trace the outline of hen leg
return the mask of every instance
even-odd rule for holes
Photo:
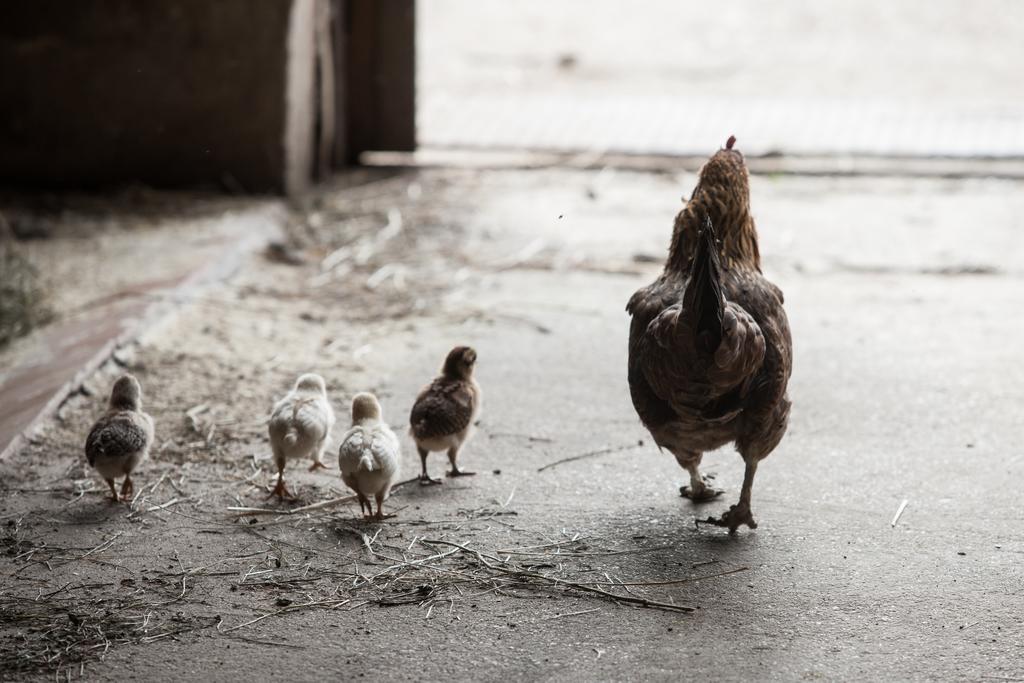
[[[446,475],[450,477],[467,476],[471,476],[476,474],[475,472],[463,470],[460,470],[457,465],[457,459],[459,450],[458,447],[453,447],[448,450],[448,457],[451,465],[451,469]]]
[[[744,479],[741,491],[739,502],[733,505],[718,519],[710,517],[705,521],[707,523],[728,528],[731,535],[735,533],[738,527],[745,524],[752,529],[757,529],[757,524],[752,515],[750,505],[752,486],[758,463],[754,458],[747,458]]]
[[[702,453],[683,452],[674,454],[679,465],[688,471],[690,478],[690,486],[681,486],[679,490],[682,497],[688,498],[695,503],[701,503],[710,501],[725,493],[720,489],[716,489],[708,485],[704,478],[700,475],[698,467],[702,459]]]
[[[426,461],[429,452],[419,447],[417,449],[421,459],[421,468],[422,466],[421,474],[419,478],[419,483],[422,485],[428,485],[441,484],[443,480],[430,478],[427,472]]]

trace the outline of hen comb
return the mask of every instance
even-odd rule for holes
[[[728,149],[732,149],[736,141],[736,137],[734,135],[730,135],[726,142],[725,148]]]

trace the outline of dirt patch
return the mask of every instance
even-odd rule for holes
[[[0,569],[7,578],[0,599],[0,630],[7,672],[65,675],[122,648],[214,638],[252,647],[305,648],[282,633],[314,615],[352,613],[340,622],[354,624],[373,608],[389,623],[412,618],[456,623],[512,597],[559,600],[547,613],[554,620],[589,614],[602,602],[685,613],[694,607],[664,596],[663,590],[740,566],[698,568],[664,581],[622,576],[624,558],[672,554],[671,547],[647,536],[633,540],[522,523],[514,481],[510,492],[496,466],[466,484],[450,482],[435,494],[412,484],[398,488],[391,503],[400,515],[392,524],[365,524],[352,503],[307,510],[302,507],[347,494],[336,474],[309,474],[300,463],[286,473],[300,500],[279,507],[263,499],[272,478],[265,424],[267,409],[301,371],[322,372],[343,425],[349,396],[366,388],[378,392],[396,429],[404,427],[404,406],[415,394],[407,387],[429,380],[449,339],[470,338],[508,328],[528,337],[551,334],[545,325],[499,308],[469,303],[463,293],[493,288],[491,272],[512,268],[551,268],[552,250],[523,249],[523,234],[467,232],[480,210],[472,195],[483,187],[461,173],[368,174],[344,180],[311,199],[289,220],[287,240],[269,255],[255,255],[237,275],[151,330],[91,379],[6,467],[0,521],[6,527]],[[157,420],[157,446],[139,474],[139,493],[130,505],[111,505],[80,455],[82,437],[101,408],[112,379],[126,368],[137,374],[144,388],[144,404]],[[483,425],[479,440],[520,448],[552,443],[543,437],[522,446],[510,430]],[[394,357],[423,355],[424,347],[431,351],[413,378],[397,378]],[[423,344],[425,328],[442,339]]]

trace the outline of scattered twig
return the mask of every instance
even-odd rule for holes
[[[510,504],[513,499],[516,492],[516,486],[513,487],[508,497],[505,502],[501,504],[501,508],[506,508]]]
[[[904,499],[901,503],[893,518],[891,522],[891,527],[895,527],[899,521],[901,517],[909,502],[908,499]]]
[[[553,443],[554,439],[527,434],[510,432],[493,432],[488,434],[488,438],[524,438],[531,442],[549,443]]]
[[[511,569],[501,565],[501,559],[489,555],[489,559],[499,563],[495,564],[487,560],[488,556],[480,552],[454,542],[439,540],[429,540],[423,539],[421,543],[446,545],[458,548],[474,556],[487,568],[500,573],[520,578],[527,578],[551,585],[568,587],[579,591],[597,594],[617,602],[622,602],[669,611],[688,612],[695,611],[694,607],[683,605],[676,605],[639,597],[625,596],[608,592],[596,586],[561,579],[521,569]]]
[[[541,620],[550,620],[588,614],[601,611],[601,608],[595,608],[593,609],[580,611],[562,614],[558,614],[546,617]]]
[[[577,455],[561,459],[540,467],[537,471],[541,472],[559,465],[579,460],[637,448],[642,445],[638,443],[606,448],[587,452]]]
[[[294,515],[332,507],[358,500],[356,495],[348,495],[292,509],[273,509],[238,506],[226,507],[227,511],[236,513],[240,516],[259,515]],[[419,481],[418,477],[405,480],[392,487],[392,491],[411,483]]]
[[[221,633],[230,633],[239,629],[250,626],[268,618],[315,607],[325,606],[329,605],[333,609],[342,606],[351,602],[350,598],[344,599],[333,599],[313,601],[296,605],[292,605],[270,613],[265,614],[230,628],[221,630]]]
[[[124,531],[118,531],[113,537],[84,553],[79,559],[84,559],[93,554],[104,550],[116,541],[119,537],[125,533]]]

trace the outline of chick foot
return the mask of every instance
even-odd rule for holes
[[[438,485],[443,484],[443,480],[436,478],[432,478],[425,473],[424,473],[419,476],[419,484],[422,486]]]
[[[728,511],[718,518],[708,517],[703,523],[729,528],[729,534],[734,534],[738,527],[745,524],[751,529],[757,529],[757,524],[752,515],[748,504],[740,503],[731,506]]]
[[[477,475],[475,471],[470,471],[460,470],[456,468],[451,469],[453,470],[447,472],[446,476],[450,477],[471,476]]]
[[[310,466],[308,471],[312,472],[319,469],[328,469],[327,465],[321,461],[314,461],[312,465]]]
[[[284,478],[279,478],[273,490],[268,494],[267,499],[276,496],[283,501],[286,498],[290,500],[295,500],[296,498],[287,488],[283,479]]]

